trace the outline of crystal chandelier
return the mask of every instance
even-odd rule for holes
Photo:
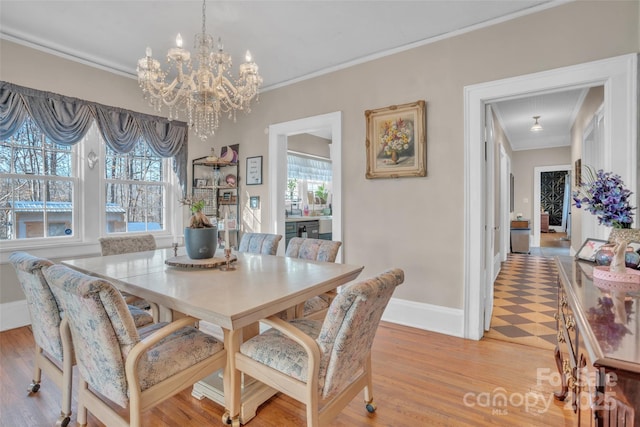
[[[226,113],[235,120],[236,111],[243,110],[250,113],[250,103],[258,94],[262,79],[258,73],[258,66],[252,61],[250,51],[246,53],[246,62],[240,65],[238,79],[234,80],[229,71],[232,65],[231,56],[223,50],[223,46],[219,38],[215,50],[213,37],[206,33],[206,4],[203,0],[202,11],[202,33],[195,36],[194,45],[196,49],[197,67],[192,64],[190,52],[182,48],[182,38],[179,33],[176,38],[176,47],[169,49],[167,56],[168,68],[162,71],[159,61],[152,58],[152,51],[150,47],[146,47],[146,56],[138,60],[137,69],[138,81],[145,98],[156,111],[160,112],[164,104],[169,108],[169,120],[177,117],[178,112],[183,111],[186,115],[189,126],[203,141],[219,127],[219,117],[221,113]]]

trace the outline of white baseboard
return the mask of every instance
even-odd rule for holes
[[[403,325],[459,337],[464,337],[464,315],[462,309],[456,309],[394,298],[392,297],[383,315],[382,320]],[[0,304],[0,332],[24,326],[31,323],[26,300]]]
[[[0,331],[4,331],[20,327],[31,324],[27,303],[26,300],[23,300],[6,303],[0,305]]]
[[[461,309],[457,309],[416,302],[394,298],[392,298],[389,303],[382,317],[382,320],[403,325],[453,336],[460,337],[464,337],[464,311]]]

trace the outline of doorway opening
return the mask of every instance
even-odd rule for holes
[[[495,228],[494,219],[486,214],[488,204],[494,206],[496,194],[494,182],[484,182],[483,178],[486,174],[484,130],[485,105],[509,97],[524,97],[531,93],[550,92],[572,88],[585,88],[601,85],[605,87],[604,120],[611,125],[606,128],[603,141],[604,157],[603,168],[616,171],[629,185],[631,191],[637,196],[637,125],[636,121],[637,101],[637,54],[631,54],[534,74],[464,87],[465,131],[464,147],[465,151],[464,251],[464,337],[479,340],[484,334],[485,309],[487,302],[488,286],[493,286],[491,257],[486,256],[487,247],[494,251],[493,245],[487,243],[487,231]]]
[[[287,213],[286,205],[288,186],[287,188],[288,174],[287,161],[289,136],[320,133],[331,140],[330,148],[331,170],[332,182],[331,187],[331,226],[332,240],[342,241],[342,172],[342,161],[341,157],[342,149],[341,131],[342,115],[340,111],[276,124],[269,126],[269,174],[270,210],[269,228],[271,233],[286,235],[286,229],[285,225]],[[343,258],[344,245],[342,245],[335,262],[342,262]],[[278,249],[279,256],[284,253],[284,245],[280,245]]]

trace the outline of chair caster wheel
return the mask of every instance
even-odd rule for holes
[[[28,388],[28,392],[30,393],[34,393],[38,392],[40,388],[40,384],[38,383],[32,382]]]
[[[377,407],[374,402],[371,402],[366,404],[366,409],[369,413],[373,413],[376,411]]]
[[[240,422],[240,418],[239,416],[235,418],[236,419],[231,418],[230,413],[226,410],[222,417],[222,422],[226,425],[230,425],[233,427],[240,427],[241,423]]]
[[[227,425],[231,425],[231,420],[230,413],[227,411],[225,411],[221,418],[223,424]]]
[[[57,421],[56,426],[65,427],[66,427],[69,425],[70,421],[70,417],[68,416],[63,416]]]

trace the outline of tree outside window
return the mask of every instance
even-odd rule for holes
[[[31,238],[66,237],[74,235],[73,196],[77,178],[72,166],[74,162],[74,151],[72,147],[57,144],[46,137],[32,120],[27,119],[20,130],[8,140],[0,141],[0,240],[13,240]]]

